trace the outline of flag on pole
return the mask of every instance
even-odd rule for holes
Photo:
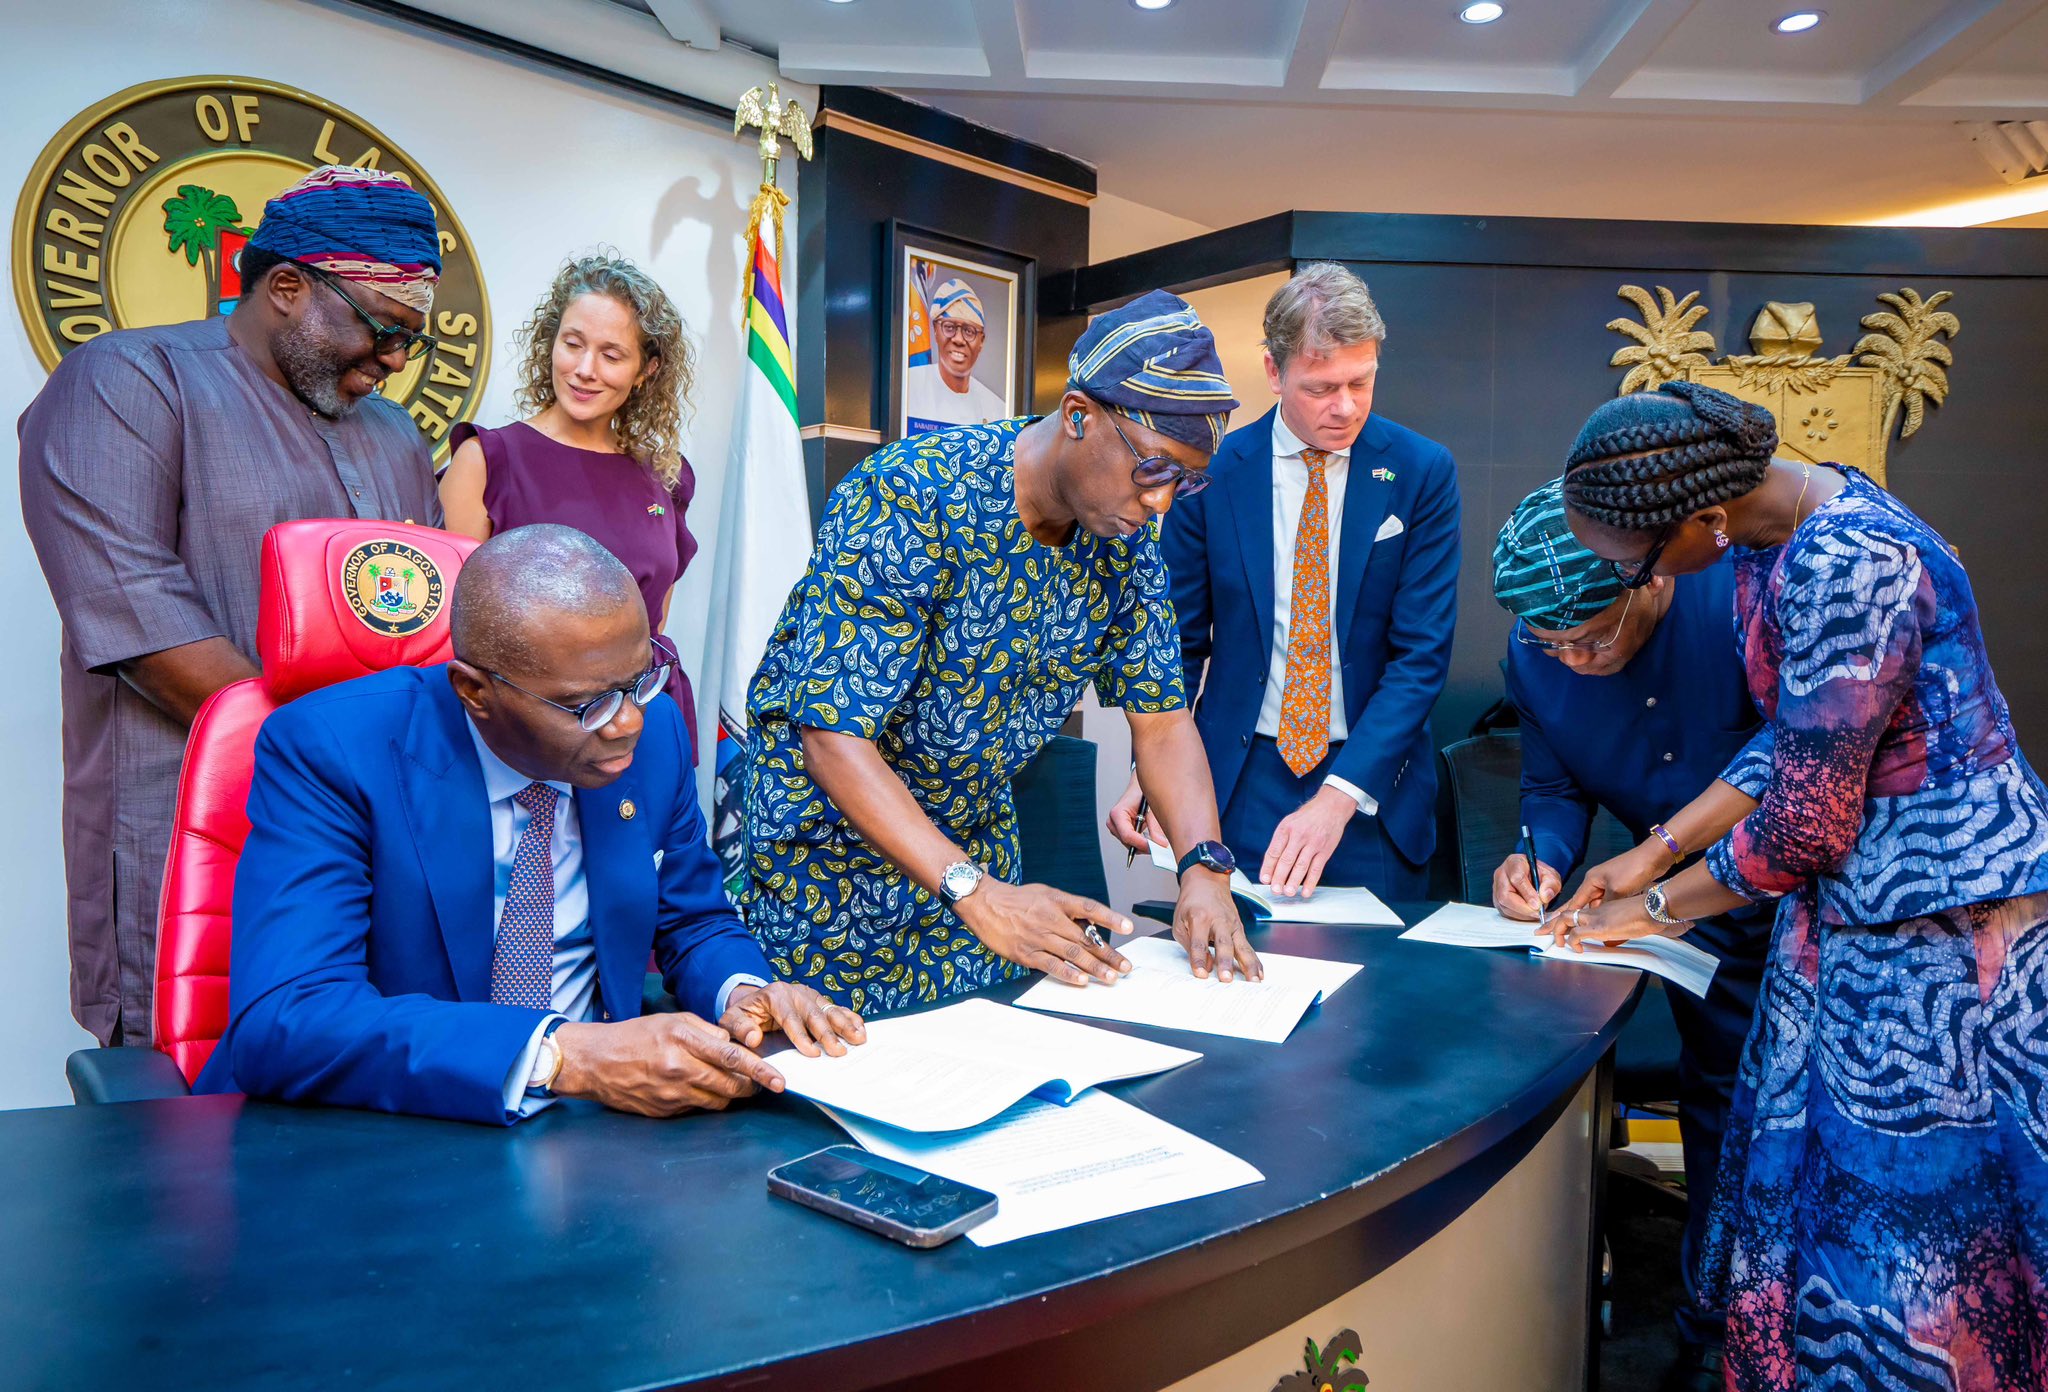
[[[745,354],[714,567],[713,611],[718,617],[710,636],[708,661],[718,712],[711,842],[722,864],[728,896],[738,895],[743,859],[742,769],[748,688],[787,596],[807,568],[813,534],[797,413],[794,367],[777,255],[782,243],[782,194],[768,185],[756,202],[749,229],[749,260],[744,303]]]

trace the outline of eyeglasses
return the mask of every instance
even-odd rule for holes
[[[1144,489],[1153,489],[1169,483],[1173,483],[1176,497],[1190,497],[1204,490],[1211,483],[1207,469],[1193,469],[1166,455],[1142,456],[1111,415],[1111,426],[1138,462],[1132,470],[1132,480]]]
[[[1614,627],[1604,638],[1596,640],[1581,639],[1563,640],[1551,640],[1539,638],[1528,632],[1526,621],[1518,621],[1512,632],[1517,642],[1536,647],[1550,653],[1571,652],[1601,652],[1612,648],[1617,641],[1633,601],[1635,589],[1626,587],[1626,597],[1623,610]]]
[[[315,275],[345,302],[371,331],[374,356],[383,357],[402,346],[407,359],[417,359],[431,352],[438,344],[437,338],[423,332],[413,331],[401,325],[387,324],[375,318],[342,289],[331,273],[303,262],[297,262],[300,268]]]
[[[646,708],[665,686],[672,664],[664,661],[655,664],[629,685],[606,691],[576,706],[565,705],[530,690],[495,671],[480,669],[494,679],[555,709],[574,716],[580,728],[587,732],[597,732],[616,718],[629,694],[637,708]]]
[[[983,327],[969,324],[962,321],[949,319],[940,319],[935,322],[940,337],[951,337],[963,339],[969,342],[979,342],[983,340],[986,332]]]
[[[1632,591],[1646,586],[1654,577],[1655,565],[1673,535],[1675,523],[1665,527],[1645,555],[1638,561],[1631,563],[1611,561],[1610,566],[1624,588]]]

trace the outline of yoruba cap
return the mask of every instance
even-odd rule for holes
[[[1069,389],[1079,390],[1102,405],[1157,432],[1210,454],[1220,446],[1230,413],[1238,404],[1222,371],[1212,333],[1184,300],[1165,291],[1153,291],[1114,311],[1096,317],[1081,336],[1069,358]]]
[[[930,302],[930,315],[932,320],[950,319],[985,326],[986,320],[982,303],[974,291],[962,278],[952,278],[939,285],[933,293]]]
[[[1622,587],[1613,567],[1580,543],[1569,529],[1560,479],[1553,479],[1523,499],[1501,528],[1493,553],[1494,596],[1504,609],[1528,623],[1549,630],[1566,630],[1588,621],[1620,596]]]
[[[434,210],[426,197],[397,176],[374,169],[330,165],[315,171],[267,202],[262,220],[248,245],[370,287],[400,303],[428,313],[442,266]]]

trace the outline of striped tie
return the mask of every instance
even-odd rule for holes
[[[535,781],[514,795],[514,801],[529,811],[529,819],[516,848],[508,891],[499,926],[492,963],[491,1003],[546,1010],[552,1006],[555,891],[551,850],[557,794],[553,788]]]
[[[1329,746],[1330,716],[1331,657],[1329,554],[1329,504],[1326,468],[1331,455],[1318,449],[1304,449],[1301,456],[1308,472],[1308,483],[1295,540],[1283,701],[1277,744],[1283,759],[1297,777],[1305,777],[1321,762]]]

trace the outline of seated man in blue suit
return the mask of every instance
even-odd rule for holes
[[[779,981],[726,902],[697,799],[685,731],[650,643],[646,612],[631,572],[589,536],[561,525],[508,530],[477,548],[459,575],[451,605],[455,661],[435,668],[397,668],[305,695],[269,716],[257,740],[247,839],[235,881],[229,1025],[195,1088],[505,1125],[564,1095],[653,1116],[716,1108],[783,1078],[751,1050],[778,1027],[803,1054],[840,1053],[865,1037],[859,1017],[802,986]],[[640,1016],[649,950],[687,1013]]]
[[[1435,847],[1436,754],[1428,718],[1445,681],[1455,620],[1459,546],[1459,498],[1454,462],[1446,448],[1371,412],[1384,323],[1363,281],[1335,263],[1311,263],[1274,294],[1265,309],[1266,370],[1279,405],[1262,419],[1227,436],[1210,469],[1216,486],[1177,505],[1164,519],[1162,537],[1180,631],[1186,689],[1192,695],[1222,814],[1224,841],[1247,873],[1287,894],[1308,893],[1320,882],[1369,888],[1385,899],[1415,900],[1427,897],[1426,864]],[[1111,831],[1140,850],[1135,783],[1111,814]]]
[[[1521,719],[1521,813],[1535,843],[1538,883],[1532,887],[1525,855],[1510,854],[1493,875],[1493,903],[1507,917],[1534,921],[1581,862],[1596,809],[1606,807],[1650,854],[1674,856],[1686,829],[1672,833],[1661,824],[1720,777],[1762,721],[1752,702],[1734,630],[1733,567],[1724,564],[1684,577],[1654,577],[1639,589],[1624,589],[1612,568],[1577,542],[1566,522],[1559,481],[1553,480],[1521,503],[1501,531],[1494,555],[1495,597],[1516,618],[1506,660],[1507,691]],[[1725,1313],[1706,1306],[1691,1288],[1695,1252],[1703,1238],[1742,1046],[1755,1010],[1772,924],[1770,905],[1755,905],[1696,923],[1685,937],[1721,960],[1706,998],[1665,991],[1680,1037],[1680,1126],[1688,1195],[1688,1222],[1682,1238],[1682,1268],[1690,1290],[1676,1317],[1700,1386],[1717,1386]]]

